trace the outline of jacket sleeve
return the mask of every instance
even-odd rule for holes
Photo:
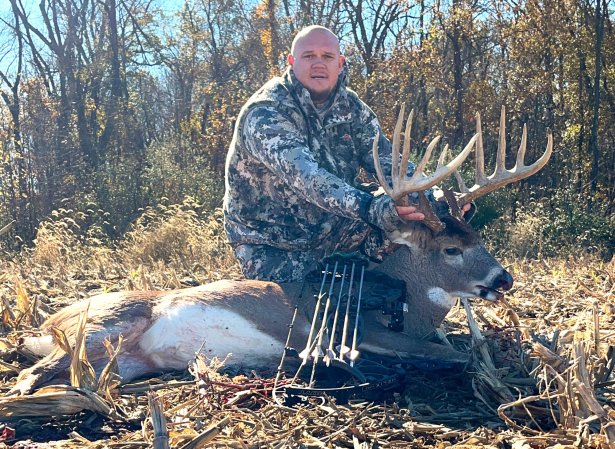
[[[250,111],[246,117],[242,131],[242,137],[246,147],[253,157],[263,164],[283,181],[285,185],[307,201],[333,214],[349,218],[366,220],[369,207],[373,198],[371,194],[359,190],[351,186],[319,165],[309,150],[308,141],[304,131],[292,118],[286,116],[271,106],[259,106]]]

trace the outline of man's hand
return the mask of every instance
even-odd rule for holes
[[[408,221],[420,221],[424,219],[425,215],[421,212],[417,212],[417,208],[413,206],[396,206],[397,213],[401,219]]]
[[[414,206],[395,206],[397,213],[401,219],[408,221],[419,221],[424,220],[425,216],[422,212],[417,212],[417,208]],[[465,204],[462,209],[462,214],[464,214],[471,209],[471,204]]]
[[[417,212],[416,206],[396,206],[391,198],[386,195],[382,195],[374,197],[370,204],[364,219],[369,223],[388,232],[391,232],[398,228],[403,221],[419,221],[424,220],[425,216],[422,212]],[[462,213],[467,212],[471,207],[469,204],[463,207]]]

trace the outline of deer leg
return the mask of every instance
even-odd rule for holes
[[[118,361],[119,373],[122,379],[123,384],[152,373],[161,372],[162,370],[154,364],[148,356],[141,354],[127,352],[119,355],[117,361]]]
[[[374,313],[370,311],[365,320],[364,339],[359,348],[373,354],[388,357],[394,357],[403,362],[421,369],[446,369],[463,366],[468,363],[469,355],[444,345],[420,339],[405,332],[393,332],[375,318]]]
[[[59,374],[64,372],[69,368],[71,361],[70,357],[62,350],[58,348],[32,366],[32,367],[22,370],[19,375],[16,383],[9,391],[9,395],[14,394],[18,394],[23,395],[32,393],[38,387],[52,380]]]
[[[71,361],[70,357],[61,350],[58,349],[53,352],[39,361],[31,367],[21,371],[14,386],[9,391],[8,395],[24,395],[32,393],[37,388],[54,381],[54,383],[68,383],[68,372]],[[160,371],[151,361],[148,356],[130,353],[119,354],[118,360],[119,374],[122,378],[122,382],[127,382],[143,376],[150,373]],[[98,378],[109,360],[97,359],[91,361]]]

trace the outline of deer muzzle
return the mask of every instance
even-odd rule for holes
[[[511,289],[513,285],[513,279],[509,272],[503,269],[498,273],[488,285],[478,285],[478,296],[484,299],[490,300],[492,301],[501,299],[503,296],[503,291],[507,291]]]
[[[505,271],[507,270],[502,270],[502,273],[494,280],[495,288],[499,290],[507,291],[511,289],[513,285],[513,279],[509,272]]]

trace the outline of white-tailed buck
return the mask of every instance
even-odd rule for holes
[[[314,310],[314,297],[300,298],[300,285],[248,280],[225,280],[197,287],[170,291],[136,291],[102,294],[64,308],[52,316],[41,326],[42,336],[25,338],[24,345],[33,353],[44,357],[32,367],[21,372],[13,391],[24,394],[46,383],[57,382],[68,377],[69,357],[53,340],[53,327],[63,331],[70,344],[74,345],[80,316],[89,307],[86,334],[87,356],[98,373],[108,361],[108,355],[102,340],[109,338],[115,343],[121,333],[124,339],[118,359],[119,373],[125,382],[148,373],[171,369],[184,369],[200,349],[205,355],[223,357],[231,353],[228,363],[255,367],[276,365],[282,354],[295,305],[300,306],[290,346],[299,347],[305,343],[310,326],[309,313]],[[406,125],[404,142],[400,161],[403,108],[394,131],[392,187],[378,168],[378,177],[387,194],[400,204],[406,201],[410,193],[417,192],[425,222],[405,222],[387,236],[399,246],[376,270],[405,282],[407,306],[404,310],[403,331],[397,332],[390,329],[379,311],[365,312],[362,350],[379,354],[430,360],[458,358],[461,354],[425,340],[438,327],[458,297],[478,297],[494,301],[512,286],[513,279],[485,248],[479,236],[462,217],[461,208],[479,197],[504,185],[532,175],[546,165],[552,150],[552,137],[549,132],[546,152],[533,164],[525,167],[526,131],[525,126],[515,168],[505,169],[505,116],[502,108],[496,170],[490,177],[484,174],[484,158],[480,119],[477,114],[477,131],[465,148],[453,161],[443,165],[448,151],[445,147],[434,174],[425,177],[424,169],[439,138],[432,140],[412,179],[405,176],[410,150],[411,113]],[[461,192],[456,196],[447,192],[448,213],[435,214],[422,192],[456,172],[473,147],[476,147],[476,184],[469,189],[457,175]],[[374,159],[379,169],[377,144],[374,144]]]

